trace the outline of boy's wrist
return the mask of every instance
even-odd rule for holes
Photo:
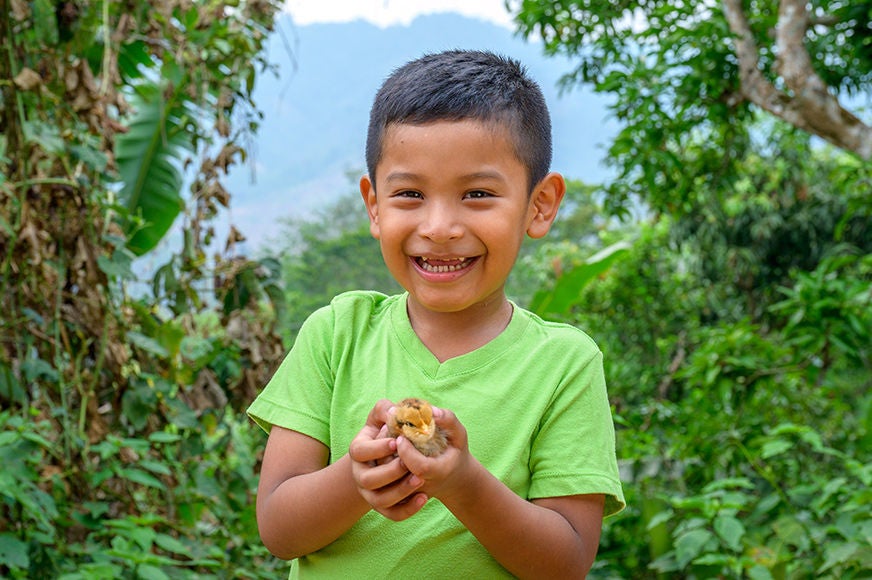
[[[444,486],[434,496],[452,511],[472,509],[480,500],[481,495],[480,491],[485,477],[490,474],[475,457],[467,452],[467,459],[448,485]]]

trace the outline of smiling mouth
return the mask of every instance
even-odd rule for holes
[[[430,258],[425,256],[418,256],[414,260],[422,270],[432,273],[442,273],[455,272],[464,269],[473,263],[478,258],[463,258],[441,259]]]

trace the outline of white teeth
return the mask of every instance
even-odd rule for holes
[[[422,256],[419,263],[424,271],[435,273],[444,273],[457,271],[462,269],[468,265],[471,259],[467,258],[458,258],[459,262],[448,265],[436,265],[429,263],[428,258]]]

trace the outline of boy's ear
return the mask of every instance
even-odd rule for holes
[[[551,172],[537,184],[531,194],[530,207],[530,221],[528,222],[527,233],[531,238],[540,238],[546,235],[557,215],[558,209],[566,191],[565,180],[560,173]]]
[[[365,204],[370,222],[370,230],[371,234],[375,239],[379,240],[378,211],[375,187],[367,174],[360,178],[359,186],[362,197]]]

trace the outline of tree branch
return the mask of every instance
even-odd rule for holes
[[[854,152],[867,161],[872,159],[872,128],[844,108],[813,69],[804,41],[809,24],[809,19],[804,0],[781,0],[776,35],[777,58],[774,71],[781,76],[789,93],[778,89],[760,71],[758,48],[740,0],[723,0],[724,12],[731,30],[735,36],[734,43],[738,59],[742,95],[751,102],[791,124],[820,137],[840,148]]]

